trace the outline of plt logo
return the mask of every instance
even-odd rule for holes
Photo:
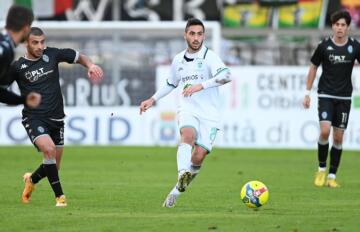
[[[31,71],[29,71],[25,72],[25,78],[29,80],[30,82],[34,82],[38,80],[40,76],[44,73],[44,68],[39,68],[39,69]]]

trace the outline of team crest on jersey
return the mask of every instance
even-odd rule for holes
[[[327,117],[327,112],[323,111],[325,112],[322,112],[321,117],[324,119],[328,118]]]
[[[45,53],[42,57],[43,61],[48,62],[49,62],[49,58]]]
[[[44,133],[45,129],[43,127],[39,126],[37,129],[40,133]]]
[[[202,69],[203,63],[203,61],[198,61],[197,63],[197,67],[198,69]]]
[[[353,52],[353,48],[352,45],[349,45],[347,48],[348,52],[351,53]]]

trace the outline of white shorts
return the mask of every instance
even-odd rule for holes
[[[193,115],[186,113],[180,113],[178,116],[178,120],[179,130],[180,130],[185,127],[187,127],[194,128],[196,132],[196,137],[195,144],[202,147],[210,153],[212,149],[213,144],[215,140],[218,129],[218,122],[204,119],[201,119]]]

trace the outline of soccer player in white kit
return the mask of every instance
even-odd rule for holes
[[[185,50],[177,54],[174,58],[171,65],[171,73],[166,85],[161,88],[151,97],[140,104],[140,115],[151,107],[156,101],[165,96],[177,87],[183,90],[178,92],[180,100],[177,113],[181,139],[177,152],[178,181],[165,200],[163,206],[168,208],[174,207],[177,199],[199,172],[204,159],[211,151],[218,129],[218,125],[220,118],[220,99],[218,87],[231,81],[230,70],[215,53],[202,44],[205,37],[205,29],[203,23],[198,19],[192,18],[187,21],[184,36],[188,46]]]

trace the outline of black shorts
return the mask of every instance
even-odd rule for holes
[[[342,129],[346,129],[348,123],[350,110],[351,108],[351,100],[336,99],[330,98],[319,98],[318,103],[318,111],[319,121],[330,121],[332,125],[333,126]]]
[[[46,118],[33,118],[23,117],[22,123],[31,141],[35,146],[37,148],[38,148],[34,143],[38,137],[46,135],[49,135],[53,141],[56,146],[63,146],[64,144],[64,121],[57,121]]]

